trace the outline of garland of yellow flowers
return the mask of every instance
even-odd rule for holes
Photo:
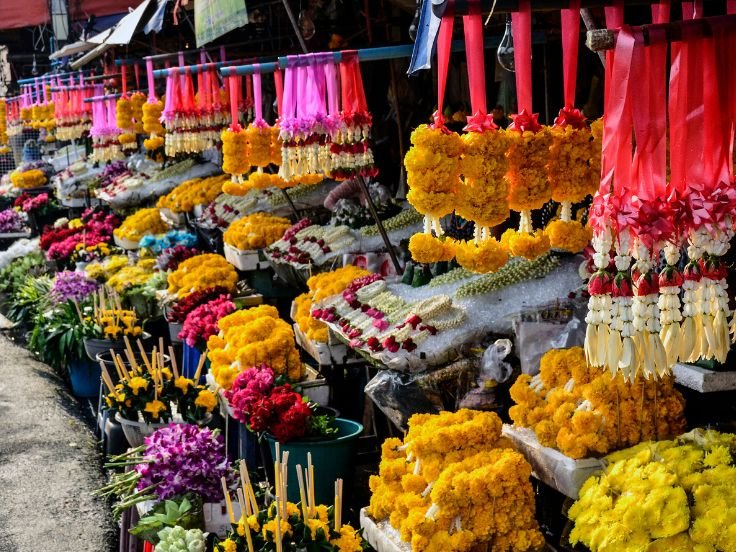
[[[582,201],[597,190],[600,179],[600,165],[601,147],[600,134],[593,134],[593,129],[586,125],[582,114],[576,109],[563,109],[555,120],[555,124],[550,130],[552,140],[547,171],[551,188],[551,196],[554,201],[561,203],[560,217],[547,225],[545,231],[553,248],[574,252],[579,252],[587,246],[592,237],[592,230],[585,227],[579,222],[572,219],[572,204]]]
[[[511,396],[517,405],[511,407],[509,414],[516,425],[532,428],[542,445],[557,448],[566,455],[575,459],[604,454],[621,447],[633,445],[645,440],[676,435],[685,429],[684,399],[674,387],[673,377],[666,377],[656,381],[645,379],[641,374],[629,382],[619,373],[612,379],[608,373],[589,366],[582,348],[574,347],[569,349],[551,350],[542,356],[539,376],[521,375],[510,389]]]
[[[159,234],[167,231],[168,227],[162,219],[158,207],[141,209],[126,218],[120,226],[114,230],[114,236],[120,239],[125,239],[133,241],[139,241],[144,235],[151,234]]]
[[[508,230],[502,237],[501,241],[514,256],[519,256],[532,260],[550,249],[549,239],[542,231],[534,231],[531,219],[531,211],[542,207],[550,198],[551,192],[546,170],[551,140],[550,132],[538,123],[537,114],[529,114],[524,110],[513,117],[513,121],[508,130],[509,147],[506,153],[508,169],[505,177],[509,187],[509,205],[511,209],[520,212],[520,222],[518,230]]]
[[[182,298],[196,291],[218,286],[222,286],[230,290],[235,290],[238,279],[238,275],[233,266],[229,264],[225,258],[217,254],[202,254],[190,258],[181,263],[174,272],[168,275],[168,293]]]
[[[388,518],[392,526],[400,531],[402,539],[416,552],[467,551],[479,545],[491,545],[494,550],[530,551],[538,549],[544,541],[534,518],[534,494],[528,479],[532,469],[521,455],[511,449],[510,443],[501,436],[501,421],[494,413],[463,410],[452,413],[444,411],[438,415],[418,414],[410,418],[408,432],[404,441],[394,438],[384,441],[378,476],[372,476],[369,483],[372,493],[368,513],[378,521]]]
[[[7,104],[5,99],[0,99],[0,153],[5,153],[9,151],[8,143],[7,124]]]
[[[160,148],[164,145],[164,138],[165,130],[160,120],[164,107],[164,103],[160,100],[155,101],[147,101],[142,106],[142,120],[144,132],[149,134],[149,138],[144,141],[144,147],[149,151],[154,151]]]
[[[289,324],[280,318],[276,308],[269,305],[263,305],[253,308],[234,312],[217,322],[221,334],[210,337],[207,344],[208,357],[211,362],[211,371],[217,383],[226,390],[230,389],[234,380],[240,372],[250,367],[266,364],[277,374],[286,374],[290,381],[299,381],[303,375],[304,368],[295,344],[293,330]]]
[[[431,263],[452,259],[454,255],[454,242],[441,240],[443,232],[440,222],[441,217],[452,212],[455,206],[458,191],[461,186],[461,156],[463,152],[463,141],[457,133],[450,132],[443,124],[431,125],[423,124],[413,131],[411,137],[412,146],[406,154],[404,161],[407,172],[407,181],[409,188],[407,199],[424,217],[424,234],[416,234],[410,239],[409,248],[414,260],[421,263]]]
[[[214,201],[222,192],[223,184],[229,179],[225,174],[206,178],[195,178],[183,182],[166,195],[158,199],[157,207],[162,209],[164,208],[168,209],[174,213],[184,213],[192,211],[196,205],[207,205]]]
[[[234,221],[222,235],[225,243],[241,251],[265,248],[277,241],[283,236],[285,231],[291,226],[291,222],[285,218],[273,216],[265,213],[255,213]]]

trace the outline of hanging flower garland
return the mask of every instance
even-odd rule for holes
[[[153,76],[153,62],[149,58],[146,62],[148,82],[148,98],[146,102],[142,107],[142,115],[143,131],[150,135],[144,142],[144,146],[149,152],[153,152],[161,148],[164,144],[164,138],[165,130],[160,121],[164,108],[163,102],[157,99],[155,95],[155,84]]]
[[[239,112],[238,107],[239,101],[240,77],[232,74],[228,77],[230,92],[231,125],[222,131],[221,138],[223,145],[223,171],[231,175],[231,182],[240,184],[243,182],[243,175],[247,173],[250,167],[250,155],[246,133],[239,123]]]
[[[90,132],[93,142],[92,146],[93,148],[92,160],[95,162],[107,162],[119,160],[124,158],[118,138],[120,131],[116,124],[116,113],[115,109],[116,105],[112,98],[99,99],[94,102],[93,111],[93,127]],[[103,92],[102,86],[98,86],[98,92]]]

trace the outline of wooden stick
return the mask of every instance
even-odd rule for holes
[[[115,392],[114,386],[111,379],[106,366],[105,367],[104,362],[100,361],[100,365],[102,373],[102,379],[111,394],[114,394]]]
[[[239,466],[241,477],[241,484],[248,500],[249,508],[252,514],[256,515],[258,512],[258,508],[252,486],[249,476],[248,470],[244,460],[241,460]],[[251,503],[251,495],[253,499]]]
[[[296,467],[298,483],[299,485],[300,498],[302,511],[302,515],[304,522],[309,518],[308,513],[308,509],[306,501],[306,494],[302,469],[301,465],[298,464]]]
[[[139,372],[137,364],[135,361],[134,357],[131,352],[129,352],[127,348],[124,351],[124,353],[131,367],[131,368],[134,372],[135,373]]]
[[[159,342],[159,366],[162,367],[164,366],[164,359],[163,357],[165,349],[164,348],[164,342],[163,337],[159,337],[158,344]]]
[[[193,379],[195,385],[198,384],[201,373],[203,368],[206,361],[206,353],[202,353],[199,359],[198,365]]]
[[[173,346],[169,346],[168,350],[170,355],[170,360],[173,372],[175,378],[178,379],[179,377],[178,365],[176,360],[175,353]]]
[[[308,459],[309,481],[309,489],[308,489],[310,505],[310,516],[314,516],[315,509],[316,503],[315,505],[314,482],[314,467],[312,463],[312,459],[311,452],[308,452]]]
[[[146,367],[149,371],[151,370],[151,366],[148,359],[143,345],[141,340],[139,339],[138,338],[137,343],[141,356]]]
[[[248,552],[254,552],[254,548],[252,540],[251,532],[248,520],[248,515],[242,514],[245,516],[244,521],[244,527],[245,535],[248,547]],[[248,502],[245,498],[242,489],[238,489],[237,492],[238,498],[241,508],[241,513],[249,510],[248,506]]]
[[[132,367],[134,364],[134,357],[133,350],[131,346],[130,341],[127,335],[124,335],[123,338],[125,344],[125,348],[126,352],[129,356],[130,361]]]
[[[288,496],[288,469],[289,451],[285,451],[283,454],[282,466],[282,470],[283,502],[285,512],[287,508]]]
[[[114,363],[120,372],[122,372],[125,381],[130,381],[131,376],[121,357],[117,354],[111,348],[110,352]]]
[[[124,381],[125,379],[121,370],[116,360],[114,352],[111,348],[110,351],[115,369],[118,376],[119,381]],[[101,359],[100,361],[100,365],[103,366],[105,365],[103,361]]]
[[[340,525],[339,516],[339,487],[337,479],[334,484],[334,527],[335,531],[339,532]]]
[[[236,522],[231,500],[227,486],[226,480],[224,476],[221,479],[221,483],[224,496],[226,503],[227,510],[232,524],[235,524]]]
[[[280,521],[281,521],[280,508],[277,500],[277,507],[275,520],[276,522],[276,548],[277,552],[282,552],[282,537]]]

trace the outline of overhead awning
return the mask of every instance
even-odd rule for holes
[[[95,47],[95,44],[84,41],[78,41],[67,45],[63,47],[49,56],[49,60],[54,60],[73,55],[83,52],[87,51]]]
[[[104,53],[105,51],[114,46],[125,45],[129,44],[134,34],[141,29],[145,20],[144,16],[153,12],[156,5],[152,0],[144,0],[137,8],[133,10],[124,17],[113,27],[88,39],[87,42],[92,43],[94,49],[90,51],[79,59],[74,61],[70,65],[72,69],[76,69],[92,61]]]
[[[40,25],[49,22],[49,12],[47,0],[32,0],[14,1],[0,1],[0,30],[4,30],[18,28]]]
[[[73,20],[81,20],[93,15],[97,17],[115,14],[126,13],[137,4],[137,0],[75,0],[69,2],[69,6]]]

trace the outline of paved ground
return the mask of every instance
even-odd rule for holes
[[[95,437],[83,410],[51,368],[34,360],[27,351],[0,334],[0,552],[36,552],[40,550],[54,550],[60,552],[107,552],[116,549],[115,529],[106,504],[91,497],[89,493],[103,483],[100,459],[95,446]]]

